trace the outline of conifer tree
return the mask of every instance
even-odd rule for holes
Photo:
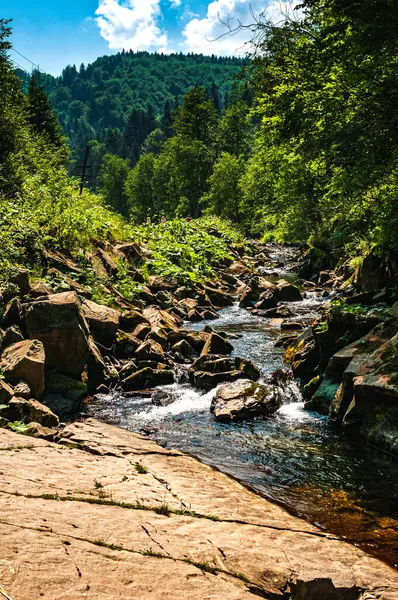
[[[40,71],[36,70],[32,73],[29,85],[28,96],[29,122],[38,133],[43,134],[48,138],[50,142],[60,148],[65,143],[62,135],[62,131],[58,122],[55,112],[45,91],[41,81]]]

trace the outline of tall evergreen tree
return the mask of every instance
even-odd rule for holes
[[[164,109],[162,119],[162,128],[164,135],[166,139],[171,137],[173,134],[173,127],[172,129],[173,122],[173,118],[169,100],[167,100]]]
[[[32,73],[29,85],[28,96],[29,122],[38,133],[46,135],[51,143],[59,147],[63,145],[64,141],[61,128],[58,122],[55,112],[45,91],[41,81],[41,76],[40,71],[36,70]]]
[[[216,85],[214,81],[211,88],[211,92],[210,94],[215,108],[218,114],[222,113],[221,112],[221,110],[219,92],[217,85]]]

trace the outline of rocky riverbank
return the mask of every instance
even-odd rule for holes
[[[378,362],[373,371],[388,366],[390,376],[394,367],[394,343],[386,356],[383,345],[394,337],[395,320],[392,294],[386,303],[361,312],[361,318],[339,306],[327,310],[326,317],[302,332],[309,323],[301,317],[299,306],[309,293],[321,301],[342,293],[349,296],[345,304],[356,307],[355,289],[346,276],[324,271],[309,280],[295,279],[274,256],[271,247],[252,242],[245,247],[229,245],[229,255],[211,264],[218,279],[182,285],[172,277],[146,277],[134,302],[114,292],[111,307],[93,302],[88,291],[72,277],[78,267],[69,257],[56,255],[58,279],[62,277],[66,291],[58,292],[44,284],[34,284],[22,268],[13,281],[18,291],[5,308],[1,333],[0,414],[5,453],[0,455],[10,474],[22,458],[32,467],[39,460],[33,479],[38,494],[4,487],[7,498],[4,510],[4,524],[12,528],[17,522],[10,520],[11,502],[19,503],[20,512],[31,512],[27,500],[40,501],[43,510],[51,499],[70,509],[70,501],[88,504],[87,510],[114,509],[145,511],[170,520],[176,516],[192,519],[180,545],[202,548],[201,536],[195,529],[198,517],[212,523],[230,521],[232,515],[214,516],[208,503],[217,491],[203,484],[205,467],[179,453],[170,453],[139,437],[92,422],[65,426],[61,421],[71,421],[87,400],[117,391],[118,399],[150,395],[153,403],[161,407],[176,399],[166,391],[153,389],[180,380],[206,392],[219,386],[210,410],[221,423],[270,415],[280,408],[288,374],[278,371],[264,381],[255,363],[233,354],[234,336],[206,325],[202,332],[187,328],[186,323],[218,318],[218,309],[237,304],[273,325],[281,334],[277,345],[285,347],[295,376],[302,381],[310,410],[329,411],[325,389],[330,395],[335,415],[345,415],[352,402],[348,391],[358,384],[354,375],[348,388],[340,389],[339,378],[358,355]],[[171,558],[182,567],[198,569],[206,579],[206,588],[200,582],[190,597],[241,597],[256,594],[266,597],[317,598],[324,594],[331,598],[372,598],[364,590],[376,589],[374,597],[393,598],[397,587],[395,579],[382,592],[381,580],[393,575],[387,568],[343,543],[251,494],[239,486],[247,513],[232,518],[242,525],[264,526],[257,520],[248,518],[254,506],[273,513],[267,526],[272,532],[289,530],[291,535],[305,531],[312,538],[338,542],[341,546],[340,570],[325,559],[332,546],[320,558],[319,571],[310,569],[310,555],[318,551],[306,540],[288,541],[294,555],[304,545],[309,558],[295,563],[290,555],[280,568],[280,558],[265,550],[271,539],[258,539],[260,561],[266,564],[264,574],[253,574],[246,562],[252,551],[243,546],[234,573],[224,566],[208,564],[200,553],[193,558],[189,552],[177,557],[169,550],[147,549],[98,537],[117,516],[107,514],[92,537],[76,536],[83,565],[90,564],[92,549],[82,548],[86,543],[96,546],[106,565],[110,555],[123,553],[123,569],[133,569],[132,560]],[[137,278],[145,269],[147,250],[133,243],[99,250],[96,259],[108,276],[108,291],[112,288],[112,264],[121,259]],[[142,458],[147,455],[178,457],[170,472],[161,470],[154,477],[161,487],[154,494],[153,479],[143,478],[143,490],[121,485],[122,496],[115,498],[113,489],[128,481],[131,474],[146,475],[149,467]],[[384,397],[368,398],[361,415],[383,414],[382,425],[378,421],[379,446],[393,451],[396,446],[385,444],[386,435],[394,436],[395,407],[390,404],[384,416]],[[171,477],[183,477],[178,468],[185,460],[189,462],[196,492],[207,497],[202,514],[190,493],[183,497],[168,483]],[[76,469],[94,455],[111,481],[110,495],[100,478],[94,478],[91,488],[80,486]],[[123,457],[119,446],[139,444],[139,450],[126,450],[126,454],[137,454],[136,463],[129,459],[130,471],[115,485],[107,456]],[[147,586],[151,565],[141,579],[128,579],[140,587],[139,597],[171,597],[174,584],[162,595]],[[356,561],[370,560],[376,576],[366,573],[348,583],[348,572]],[[25,587],[31,595],[20,595],[25,578],[5,578],[21,597],[33,597],[37,588]],[[62,486],[46,486],[62,457]],[[106,568],[106,586],[115,585],[114,597],[126,597]],[[65,445],[76,458],[64,465]],[[229,490],[238,484],[217,473]],[[293,519],[292,527],[280,527],[280,520]],[[236,500],[237,493],[226,495],[226,506]],[[59,516],[60,531],[65,527],[66,514]],[[91,597],[102,597],[92,581],[85,585],[98,591]],[[31,530],[41,535],[41,525],[35,523]],[[62,487],[76,479],[68,494]],[[158,573],[160,580],[167,575],[167,567]],[[91,523],[95,516],[90,512],[86,519]],[[37,550],[38,564],[44,559]],[[379,358],[372,354],[381,347]],[[337,406],[336,393],[343,399]],[[10,552],[19,545],[16,538]],[[376,333],[381,343],[373,343]],[[393,386],[389,377],[387,391]],[[32,437],[23,438],[15,431]],[[235,536],[234,530],[223,534]],[[161,489],[163,501],[159,507]]]
[[[92,420],[67,426],[59,436],[57,444],[24,437],[5,429],[0,430],[1,481],[0,500],[0,525],[2,537],[0,552],[0,589],[13,600],[91,598],[98,600],[161,599],[189,598],[193,600],[234,598],[337,599],[398,599],[398,577],[395,571],[356,548],[289,514],[284,510],[249,491],[237,482],[190,457],[177,452],[169,452],[143,437]]]

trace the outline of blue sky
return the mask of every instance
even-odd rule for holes
[[[15,49],[46,71],[58,75],[67,64],[87,64],[102,55],[126,49],[171,52],[202,52],[206,54],[243,54],[249,35],[247,31],[217,39],[226,30],[220,21],[230,18],[235,25],[239,20],[244,23],[252,23],[251,8],[257,14],[264,11],[267,18],[277,21],[282,18],[281,11],[289,10],[296,0],[203,0],[68,0],[68,2],[20,0],[0,0],[1,16],[13,19],[13,42]],[[25,68],[30,69],[30,63],[14,52],[12,58]]]

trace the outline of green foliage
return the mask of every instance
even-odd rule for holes
[[[152,253],[146,264],[148,274],[174,277],[182,284],[188,284],[214,276],[212,265],[225,258],[229,257],[228,245],[233,242],[242,242],[242,236],[224,219],[210,218],[205,217],[197,220],[187,221],[183,219],[176,219],[169,222],[155,224],[149,223],[135,228],[135,238],[147,243]],[[222,236],[218,238],[211,233],[212,229],[216,229]]]
[[[382,251],[396,248],[398,243],[397,214],[398,190],[397,171],[398,163],[396,122],[398,114],[397,79],[398,67],[396,28],[398,24],[397,13],[392,14],[389,0],[372,0],[351,4],[333,0],[303,0],[304,17],[297,21],[287,21],[279,28],[259,30],[261,40],[259,52],[253,66],[257,96],[256,112],[261,124],[243,182],[247,212],[252,223],[261,221],[268,230],[274,229],[276,239],[303,241],[316,245],[326,239],[336,257],[368,250],[374,244]]]
[[[226,217],[239,223],[241,219],[241,206],[243,195],[240,182],[245,170],[245,163],[243,155],[238,157],[225,151],[214,165],[213,172],[208,180],[209,186],[209,192],[202,197],[202,202],[208,207],[207,212],[217,215],[221,217]]]
[[[124,52],[113,55],[100,57],[90,65],[81,65],[79,70],[74,66],[69,66],[64,69],[61,76],[56,78],[42,74],[42,82],[49,95],[65,133],[69,138],[72,157],[71,174],[77,175],[76,165],[81,165],[86,146],[95,146],[96,157],[92,164],[90,185],[96,190],[98,182],[99,164],[105,154],[110,153],[127,158],[133,167],[139,158],[143,142],[152,131],[160,127],[168,139],[172,135],[173,108],[176,96],[183,96],[194,85],[204,86],[209,92],[216,90],[220,108],[225,105],[232,81],[246,61],[240,58],[175,54],[150,54],[146,52]],[[29,87],[29,80],[22,74],[24,88]]]
[[[64,146],[64,140],[61,129],[53,108],[42,84],[40,71],[34,71],[31,76],[29,84],[28,97],[29,122],[32,126],[39,134],[43,134],[51,143],[59,147]]]
[[[9,422],[8,424],[8,428],[15,432],[23,435],[27,435],[29,428],[27,424],[26,424],[22,421],[15,421],[13,422]]]
[[[135,464],[135,468],[137,472],[137,473],[142,474],[146,474],[148,473],[148,469],[142,463],[136,462]]]
[[[128,161],[111,154],[105,155],[103,164],[100,171],[100,191],[104,198],[106,203],[116,211],[125,216],[128,214],[127,197],[125,191],[125,184],[130,170]]]

